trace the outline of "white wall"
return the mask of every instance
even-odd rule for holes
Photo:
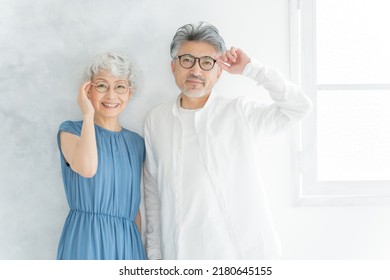
[[[142,125],[145,113],[156,104],[174,98],[178,92],[170,72],[169,43],[176,29],[183,24],[203,20],[214,24],[218,27],[228,46],[238,46],[254,57],[278,69],[287,77],[289,68],[289,25],[288,0],[242,0],[237,2],[201,0],[194,1],[172,0],[161,1],[143,0],[80,1],[72,0],[18,0],[0,0],[0,123],[1,127],[0,148],[0,259],[52,259],[56,257],[57,244],[68,209],[63,189],[56,138],[58,126],[64,120],[82,118],[75,100],[82,70],[87,61],[98,52],[111,50],[128,55],[137,63],[143,82],[141,88],[121,118],[123,125],[142,134]],[[264,153],[263,168],[276,223],[284,246],[285,257],[290,259],[339,258],[390,258],[390,228],[385,224],[389,213],[388,206],[300,208],[292,206],[290,175],[290,134],[283,134],[267,142]],[[225,73],[218,85],[218,91],[229,96],[245,94],[253,98],[268,100],[264,91],[257,88],[253,82],[239,76],[230,76]]]

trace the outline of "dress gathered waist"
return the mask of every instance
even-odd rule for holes
[[[120,216],[104,213],[93,212],[81,210],[76,209],[72,209],[71,208],[70,213],[76,213],[87,214],[91,215],[102,216],[112,218],[116,218],[126,220],[131,222],[134,223],[135,221],[131,219],[126,217]]]

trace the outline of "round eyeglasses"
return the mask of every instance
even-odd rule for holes
[[[98,81],[98,82],[92,84],[96,90],[97,91],[101,93],[107,93],[110,88],[110,84],[106,82],[102,81]],[[127,93],[129,89],[129,85],[123,82],[119,82],[115,84],[114,85],[114,91],[119,94],[123,94]]]
[[[184,54],[179,56],[178,56],[174,59],[179,59],[180,64],[183,68],[188,69],[192,68],[195,64],[197,60],[199,65],[202,70],[209,71],[213,68],[217,60],[216,60],[209,56],[196,57],[190,54]]]

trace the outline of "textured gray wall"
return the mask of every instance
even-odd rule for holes
[[[77,91],[83,67],[92,56],[99,52],[111,50],[127,55],[134,60],[140,71],[142,86],[121,117],[122,125],[142,134],[142,125],[145,113],[156,104],[176,96],[177,90],[170,72],[169,43],[176,29],[185,23],[203,20],[211,22],[219,28],[228,46],[236,45],[265,62],[272,61],[274,66],[286,73],[288,69],[288,1],[246,0],[235,2],[200,0],[194,1],[172,0],[159,1],[145,0],[97,0],[93,1],[53,0],[0,0],[0,187],[0,259],[52,259],[56,257],[57,244],[68,209],[63,189],[56,138],[57,129],[61,122],[68,119],[77,120],[81,117],[76,100]],[[248,92],[252,91],[253,84],[235,77],[220,81],[220,90],[232,95],[248,86]]]

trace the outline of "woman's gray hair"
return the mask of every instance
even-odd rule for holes
[[[208,23],[204,22],[200,22],[197,24],[187,24],[179,28],[175,34],[172,40],[170,47],[170,54],[173,59],[177,57],[179,50],[183,42],[189,41],[193,41],[206,42],[212,45],[219,54],[225,52],[226,48],[225,43],[223,39],[220,35],[218,29],[214,26]]]
[[[126,56],[120,55],[114,52],[106,52],[97,55],[91,60],[85,71],[84,76],[85,81],[93,79],[91,78],[100,72],[106,72],[111,74],[116,77],[126,77],[128,81],[130,86],[134,91],[136,87],[136,76],[134,68],[131,62]]]

